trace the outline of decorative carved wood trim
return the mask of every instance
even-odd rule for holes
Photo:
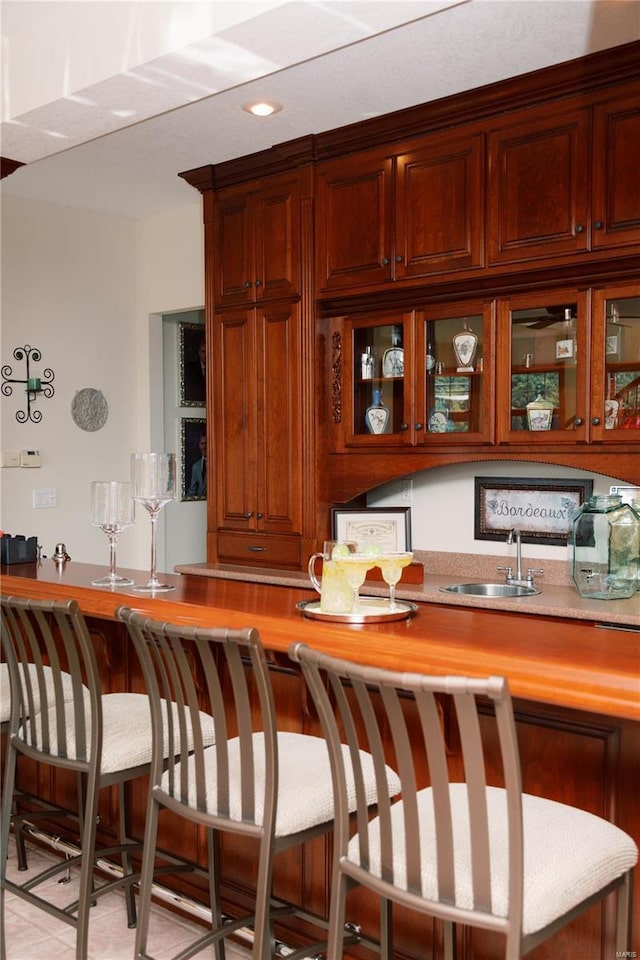
[[[11,174],[17,169],[25,164],[23,162],[3,157],[0,157],[0,180]]]
[[[332,336],[332,381],[331,385],[332,407],[332,419],[333,423],[337,424],[342,422],[342,391],[341,387],[342,367],[342,337],[340,331],[335,331]]]

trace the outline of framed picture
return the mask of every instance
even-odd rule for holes
[[[204,407],[206,400],[206,342],[204,326],[200,324],[186,323],[179,323],[179,360],[180,368],[179,372],[180,394],[179,401],[181,406],[193,406]]]
[[[574,343],[573,339],[562,339],[555,342],[555,351],[556,359],[566,359],[573,358],[574,354]]]
[[[498,477],[475,477],[475,539],[486,540],[504,540],[514,527],[521,531],[523,543],[543,543],[553,545],[566,545],[570,531],[572,514],[593,493],[593,480],[513,479]]]
[[[340,508],[334,507],[331,511],[331,539],[355,541],[360,547],[373,542],[385,552],[399,552],[411,550],[410,507],[356,508]]]
[[[182,418],[180,430],[181,434],[180,440],[181,460],[181,500],[206,500],[207,484],[206,468],[207,438],[206,418]]]

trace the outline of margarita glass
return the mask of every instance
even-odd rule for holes
[[[389,608],[391,612],[395,611],[395,592],[396,586],[402,575],[402,570],[412,562],[413,554],[410,550],[403,552],[398,552],[384,553],[377,561],[377,565],[379,565],[384,581],[388,584],[390,593],[390,603]]]
[[[359,590],[366,578],[367,572],[378,564],[381,558],[373,554],[369,554],[357,552],[352,554],[338,558],[334,556],[335,561],[343,572],[346,579],[353,591],[353,612],[357,613],[359,609]]]

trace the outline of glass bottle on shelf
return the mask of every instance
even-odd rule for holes
[[[388,432],[390,413],[389,409],[382,402],[382,391],[377,388],[373,390],[373,402],[367,409],[365,413],[365,423],[369,432],[373,434],[382,434]]]
[[[404,350],[401,344],[401,332],[394,326],[391,338],[391,347],[385,350],[382,361],[382,376],[385,378],[400,377],[404,377]]]

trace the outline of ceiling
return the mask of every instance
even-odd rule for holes
[[[219,0],[215,3],[155,0],[91,2],[87,0],[0,0],[4,63],[0,155],[27,164],[2,181],[2,192],[140,219],[201,201],[198,193],[176,175],[181,171],[242,156],[306,134],[319,132],[436,99],[640,39],[640,0],[350,0],[297,0]],[[277,100],[283,109],[269,118],[254,118],[240,107],[257,99]]]

